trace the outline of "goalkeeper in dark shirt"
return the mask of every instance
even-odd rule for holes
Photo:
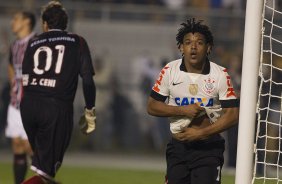
[[[29,141],[34,152],[31,169],[38,174],[23,183],[27,184],[56,183],[54,178],[63,161],[64,154],[69,144],[71,136],[73,124],[73,102],[76,92],[79,74],[82,78],[83,84],[83,89],[86,105],[85,112],[80,121],[80,127],[83,133],[88,134],[94,131],[96,118],[95,111],[95,99],[96,93],[95,85],[93,80],[94,70],[89,49],[87,43],[81,36],[63,31],[67,28],[68,17],[62,5],[58,2],[52,1],[42,10],[42,21],[43,33],[32,39],[28,44],[23,63],[23,81],[24,95],[21,104],[21,113],[24,127],[28,136]]]

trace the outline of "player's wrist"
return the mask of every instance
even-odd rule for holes
[[[177,111],[177,115],[180,116],[187,116],[187,111],[186,113],[187,109],[184,109],[188,107],[186,106],[180,106],[176,108],[179,109]]]
[[[95,111],[95,107],[93,105],[93,107],[89,109],[87,108],[85,108],[84,112],[85,110],[85,115],[88,116],[95,116],[96,115]]]
[[[95,111],[95,106],[92,107],[88,108],[90,107],[85,107],[84,110],[87,111]]]
[[[91,107],[87,107],[87,105],[84,109],[88,111],[90,111],[93,110],[91,111],[95,110],[95,106]]]
[[[199,136],[202,138],[206,138],[212,135],[211,130],[209,125],[208,127],[202,128],[204,129],[199,129]]]
[[[91,107],[92,108],[85,107],[85,111],[94,111],[95,110],[95,106]]]

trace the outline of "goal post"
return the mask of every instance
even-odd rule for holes
[[[236,169],[235,184],[250,184],[252,180],[253,168],[254,142],[255,133],[256,113],[258,81],[261,41],[262,25],[263,0],[247,0],[246,13],[245,23],[244,44],[243,54],[242,75],[240,102],[239,128],[238,139],[237,158]]]

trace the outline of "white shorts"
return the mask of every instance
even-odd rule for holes
[[[27,135],[24,129],[21,117],[20,110],[15,108],[14,106],[10,105],[9,104],[8,111],[7,119],[7,123],[6,132],[5,130],[6,137],[11,138],[21,138],[25,140],[28,140]]]

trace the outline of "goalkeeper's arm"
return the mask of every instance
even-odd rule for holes
[[[89,109],[93,109],[91,108],[95,107],[96,91],[96,89],[92,74],[87,74],[89,75],[85,75],[82,77],[83,87],[83,92],[86,105],[86,108]]]
[[[79,123],[81,131],[86,134],[88,134],[95,130],[96,120],[95,105],[96,93],[96,89],[92,74],[87,74],[89,75],[84,75],[82,76],[83,88],[83,92],[86,105],[86,107],[83,115],[81,118]]]

